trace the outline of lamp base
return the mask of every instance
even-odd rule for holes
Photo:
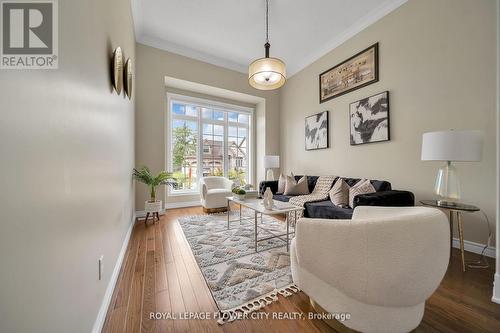
[[[274,173],[272,169],[267,169],[266,174],[266,181],[274,181]]]

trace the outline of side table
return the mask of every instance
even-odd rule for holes
[[[440,203],[436,200],[421,200],[420,203],[425,206],[427,206],[444,209],[449,212],[450,234],[450,260],[451,256],[453,247],[453,224],[456,220],[458,225],[457,226],[460,244],[461,257],[462,269],[464,273],[466,269],[464,254],[464,241],[462,219],[462,212],[476,212],[481,210],[475,206],[466,204],[458,203],[448,204],[450,203]]]

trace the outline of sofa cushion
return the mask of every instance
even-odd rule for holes
[[[371,183],[367,178],[366,180],[358,182],[357,184],[349,189],[349,206],[354,209],[354,198],[358,195],[372,193],[376,192],[375,188],[371,185]]]
[[[351,219],[353,213],[353,209],[349,208],[344,208],[336,206],[329,200],[323,201],[306,203],[305,206],[304,217],[316,218],[337,219]]]
[[[320,176],[307,176],[307,180],[308,184],[309,192],[310,193],[314,190],[316,183],[319,177]],[[294,176],[296,181],[300,180],[303,176],[298,176],[296,175]]]
[[[307,182],[307,176],[303,176],[300,180],[296,181],[293,177],[287,176],[286,178],[285,195],[306,195],[310,193]]]
[[[346,183],[344,179],[338,179],[330,191],[329,194],[331,202],[336,206],[343,207],[347,207],[349,204],[349,192],[350,186]]]
[[[392,189],[391,186],[390,182],[377,180],[370,180],[370,182],[377,192],[382,191],[388,191]],[[343,178],[349,186],[353,186],[361,180],[362,179],[356,178]]]
[[[282,174],[280,172],[280,174],[278,182],[278,187],[276,193],[281,194],[285,192],[286,181],[286,177]]]
[[[288,202],[293,196],[290,196],[282,194],[275,194],[274,196],[273,194],[273,199],[276,200],[284,202]]]

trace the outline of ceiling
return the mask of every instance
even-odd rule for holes
[[[250,62],[264,56],[265,30],[265,0],[132,0],[132,4],[137,42],[231,69],[246,73]],[[287,65],[288,78],[296,73],[360,31],[403,4],[406,0],[270,0],[269,7],[271,55],[282,59]]]

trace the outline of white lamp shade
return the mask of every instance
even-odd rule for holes
[[[267,57],[258,59],[251,63],[249,67],[249,84],[253,87],[260,90],[271,90],[276,89],[280,87],[285,83],[286,79],[286,67],[283,61],[277,58]]]
[[[264,168],[267,169],[275,168],[279,168],[280,165],[279,160],[279,156],[275,155],[268,155],[264,156]]]
[[[483,136],[481,131],[469,130],[450,130],[446,131],[429,132],[423,134],[421,159],[428,161],[480,161],[482,157]]]

